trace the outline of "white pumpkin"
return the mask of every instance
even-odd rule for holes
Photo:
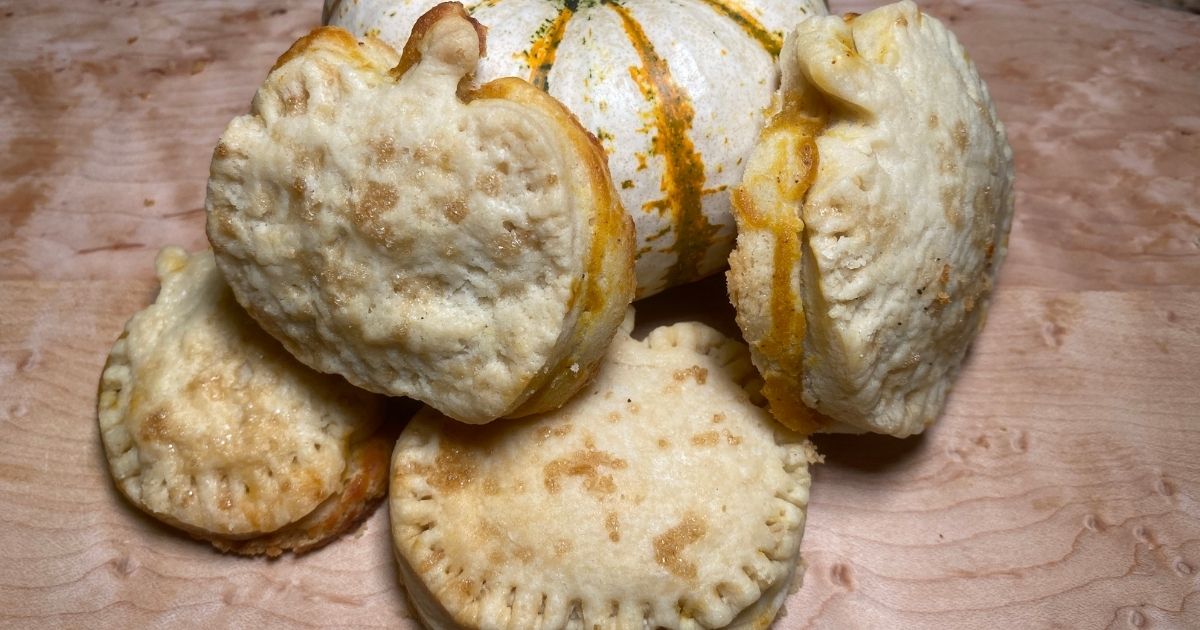
[[[608,150],[611,175],[637,229],[637,297],[649,296],[671,286],[698,279],[724,268],[735,236],[729,192],[740,180],[746,158],[756,139],[779,79],[774,57],[781,47],[783,33],[808,16],[828,13],[822,0],[510,0],[466,0],[463,5],[488,29],[488,51],[475,80],[482,82],[504,75],[525,78],[565,103]],[[416,19],[439,0],[325,0],[324,21],[360,36],[371,34],[401,49]]]

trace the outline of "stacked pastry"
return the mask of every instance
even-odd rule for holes
[[[783,80],[775,108],[733,197],[739,242],[730,259],[729,290],[747,346],[693,321],[662,327],[633,339],[633,224],[614,193],[603,151],[563,105],[519,78],[474,85],[470,78],[484,51],[485,31],[457,3],[440,4],[418,19],[402,51],[330,26],[315,30],[280,57],[245,115],[233,120],[214,151],[207,204],[211,254],[165,249],[157,262],[162,289],[155,303],[130,320],[102,375],[98,420],[116,485],[137,507],[225,550],[248,554],[300,552],[328,542],[369,513],[390,482],[390,516],[398,570],[423,623],[434,628],[535,627],[766,627],[801,576],[799,554],[815,452],[805,437],[818,430],[876,431],[904,437],[934,421],[983,319],[1012,216],[1012,156],[985,88],[954,37],[906,1],[860,16],[807,18],[789,35],[780,58]],[[415,398],[425,404],[395,441],[386,396]]]

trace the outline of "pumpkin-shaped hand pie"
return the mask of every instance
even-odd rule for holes
[[[740,326],[766,382],[764,391],[777,418],[793,428],[871,431],[901,436],[920,432],[937,417],[970,345],[982,326],[995,276],[1005,254],[1013,210],[1012,153],[985,86],[954,36],[938,21],[921,13],[912,2],[901,2],[859,16],[814,18],[799,25],[782,50],[782,109],[773,117],[749,162],[742,186],[734,195],[739,239],[730,261],[729,286]]]
[[[468,17],[460,5],[447,2],[420,18],[402,55],[371,37],[358,42],[343,30],[326,26],[301,39],[279,60],[254,99],[251,113],[233,120],[215,150],[208,190],[208,233],[220,265],[236,295],[252,316],[303,362],[319,370],[337,373],[371,391],[416,398],[460,421],[476,423],[558,407],[589,378],[621,320],[633,293],[632,224],[616,198],[601,149],[560,103],[519,79],[497,80],[474,91],[460,90],[484,50],[484,29]]]
[[[641,298],[724,269],[735,236],[729,190],[738,184],[780,76],[774,61],[782,43],[782,34],[807,17],[828,13],[822,0],[630,0],[618,2],[543,0],[466,0],[471,15],[489,25],[489,55],[481,63],[476,77],[483,81],[502,76],[524,77],[562,101],[603,144],[609,155],[609,165],[622,202],[633,217],[637,231],[637,295]],[[360,35],[372,34],[395,46],[403,45],[416,18],[438,0],[325,0],[325,21]]]

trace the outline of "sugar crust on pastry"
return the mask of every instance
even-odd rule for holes
[[[656,329],[642,342],[631,339],[626,328],[618,334],[595,381],[561,409],[530,418],[468,428],[425,408],[402,433],[393,455],[390,503],[394,547],[407,592],[427,628],[694,627],[767,628],[795,582],[810,482],[808,465],[818,458],[806,440],[780,426],[754,401],[759,383],[744,346],[699,323],[684,323]]]
[[[355,389],[339,377],[320,374],[300,364],[243,312],[224,283],[209,250],[189,256],[178,247],[167,247],[159,253],[155,266],[162,285],[155,302],[131,318],[112,350],[102,374],[98,396],[98,422],[109,466],[118,490],[140,509],[222,549],[238,553],[278,555],[285,550],[300,552],[324,544],[366,516],[385,495],[390,442],[377,432],[382,411],[380,397]]]
[[[970,344],[983,325],[995,275],[1005,255],[1013,210],[1013,173],[1011,149],[984,84],[962,47],[943,25],[906,0],[859,16],[810,18],[788,36],[782,55],[781,107],[762,134],[734,200],[739,235],[728,278],[740,325],[765,380],[764,392],[777,419],[796,429],[870,431],[903,436],[923,431],[939,414]]]
[[[478,423],[557,408],[591,376],[633,295],[633,226],[614,193],[602,149],[561,104],[522,80],[504,78],[468,91],[466,81],[483,51],[484,30],[456,3],[445,3],[421,17],[402,55],[370,36],[358,42],[343,30],[329,26],[313,31],[282,56],[255,97],[250,114],[233,120],[215,149],[208,189],[208,233],[221,267],[238,298],[255,319],[303,362],[321,371],[337,373],[371,391],[416,398],[463,422]]]

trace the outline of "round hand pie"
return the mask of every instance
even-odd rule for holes
[[[251,315],[303,362],[319,370],[338,373],[367,390],[416,398],[459,420],[476,424],[559,407],[592,375],[633,294],[633,227],[615,195],[600,147],[559,102],[519,79],[499,79],[472,91],[461,89],[483,53],[483,30],[455,3],[437,6],[418,21],[402,55],[369,36],[360,43],[339,28],[321,28],[297,42],[277,63],[254,99],[251,113],[233,120],[215,150],[208,190],[208,235],[233,292]]]
[[[871,431],[901,436],[920,432],[938,416],[970,344],[982,326],[994,278],[1004,256],[1013,212],[1013,172],[1011,151],[984,84],[951,32],[908,1],[857,16],[812,18],[799,25],[780,54],[783,77],[781,109],[768,124],[750,160],[734,205],[739,234],[728,280],[739,323],[765,381],[764,392],[776,417],[791,428]]]
[[[339,377],[319,374],[297,362],[241,310],[217,270],[210,251],[190,256],[173,246],[158,254],[157,268],[162,287],[155,303],[133,316],[113,348],[100,380],[97,417],[109,465],[118,490],[140,509],[223,550],[246,554],[279,555],[283,550],[304,551],[326,543],[370,513],[386,493],[389,439],[377,431],[382,410],[380,398],[355,389]]]
[[[810,444],[773,421],[766,410],[752,402],[759,384],[745,347],[702,325],[687,323],[656,329],[641,343],[619,332],[594,383],[561,409],[525,420],[510,420],[481,427],[464,427],[426,408],[404,430],[393,454],[390,502],[392,533],[402,578],[423,622],[430,628],[765,628],[770,624],[796,578],[810,482],[808,465],[817,458]]]

